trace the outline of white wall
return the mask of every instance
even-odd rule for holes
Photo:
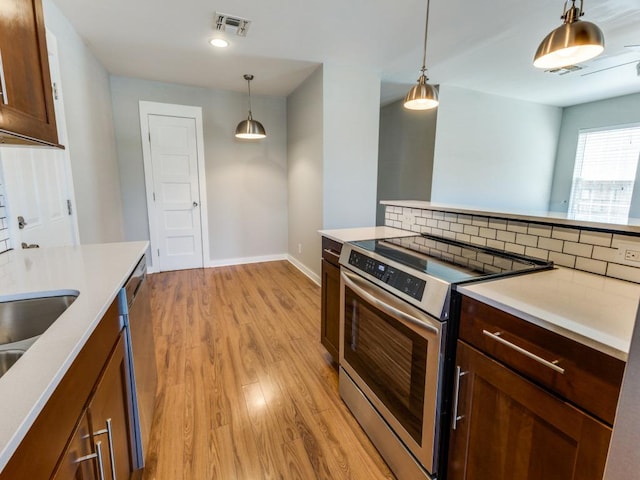
[[[68,146],[72,167],[80,240],[81,244],[119,241],[124,239],[122,209],[108,73],[88,49],[73,27],[51,0],[43,0],[46,27],[57,39],[68,135]]]
[[[352,66],[343,66],[323,64],[323,130],[324,134],[323,153],[324,161],[323,174],[324,178],[323,199],[323,228],[333,228],[371,226],[376,224],[376,202],[380,93],[380,79],[377,72]]]
[[[319,67],[314,73],[287,98],[287,147],[288,169],[288,233],[289,255],[319,278],[320,266],[321,239],[317,232],[323,224],[323,68]],[[297,250],[300,244],[302,251]]]
[[[547,211],[562,112],[560,108],[527,102],[473,91],[441,84],[436,136],[432,192],[430,199],[434,202],[513,210]]]
[[[216,264],[246,260],[253,260],[274,255],[285,255],[287,251],[287,172],[286,149],[286,98],[252,96],[252,115],[263,124],[267,132],[267,138],[259,141],[242,141],[234,138],[236,124],[247,117],[247,94],[241,93],[155,82],[132,78],[112,76],[111,87],[123,200],[125,208],[124,221],[127,240],[149,239],[138,104],[140,100],[202,107],[205,149],[207,196],[211,259],[204,264]]]
[[[581,129],[598,128],[640,122],[640,94],[633,94],[599,101],[586,103],[565,108],[563,113],[551,194],[550,199],[550,210],[563,212],[567,211],[571,191],[578,137]],[[630,216],[635,218],[640,217],[640,189],[635,189],[630,212]],[[636,182],[639,186],[640,182]]]
[[[403,107],[403,99],[380,108],[380,129],[377,185],[377,198],[378,202],[376,223],[384,226],[385,205],[379,205],[380,200],[431,200],[432,169],[437,116],[438,109],[423,111],[408,110]]]

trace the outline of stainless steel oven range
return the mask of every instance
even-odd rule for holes
[[[413,237],[353,242],[344,245],[341,255],[341,302],[339,387],[341,396],[399,480],[442,479],[446,476],[446,455],[454,378],[453,365],[457,332],[458,298],[455,292],[456,285],[553,267],[551,263],[431,236],[422,235]]]

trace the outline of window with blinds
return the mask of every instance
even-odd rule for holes
[[[572,218],[587,220],[609,222],[624,222],[628,219],[640,153],[640,125],[635,125],[597,130],[582,131],[579,135],[568,214]]]

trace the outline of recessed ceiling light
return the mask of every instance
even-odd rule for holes
[[[229,46],[229,42],[224,39],[220,38],[212,38],[209,43],[213,46],[220,48],[225,48]]]

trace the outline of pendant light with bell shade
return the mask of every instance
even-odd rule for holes
[[[421,70],[421,75],[417,81],[417,85],[413,86],[404,98],[404,107],[411,110],[427,110],[437,107],[439,103],[438,96],[438,92],[436,88],[428,83],[428,78],[426,75],[426,54],[428,33],[429,13],[429,0],[427,0],[425,28],[424,40],[423,59]]]
[[[584,15],[583,0],[580,0],[580,7],[576,7],[576,0],[571,0],[571,7],[567,8],[568,1],[565,1],[562,17],[563,24],[548,34],[540,44],[534,57],[533,65],[538,68],[550,69],[564,67],[580,63],[595,57],[602,53],[604,49],[604,36],[599,27],[590,22],[579,20]]]
[[[250,83],[254,76],[250,74],[246,74],[242,77],[247,80],[248,88],[248,95],[249,107],[247,120],[243,120],[237,125],[235,133],[235,138],[246,139],[261,139],[266,137],[266,132],[262,124],[252,118],[251,101],[251,96]]]

